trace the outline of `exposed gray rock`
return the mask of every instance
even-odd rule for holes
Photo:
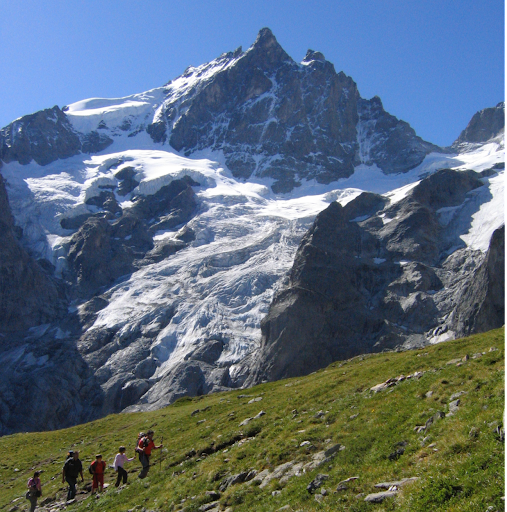
[[[457,298],[457,306],[453,317],[452,328],[460,336],[467,336],[474,333],[484,332],[504,325],[505,315],[505,228],[504,225],[493,233],[488,252],[484,261],[477,270],[475,276],[462,287]]]
[[[117,178],[120,182],[118,186],[117,192],[119,196],[124,196],[128,194],[134,190],[140,183],[135,179],[136,173],[135,168],[128,166],[123,168],[115,174],[115,178]]]
[[[307,491],[310,493],[314,493],[329,477],[329,475],[323,474],[318,474],[315,478],[315,479],[310,482],[307,487]]]
[[[191,187],[198,184],[185,175],[183,178],[175,180],[151,196],[139,196],[133,199],[133,206],[123,212],[111,191],[103,191],[97,196],[88,199],[87,203],[102,208],[104,212],[85,218],[61,220],[62,227],[71,228],[83,222],[70,241],[67,259],[71,272],[70,278],[78,284],[81,296],[91,296],[103,287],[109,286],[120,277],[131,273],[140,267],[161,261],[188,245],[182,240],[168,240],[159,242],[155,247],[151,236],[159,229],[170,229],[189,220],[195,212],[197,205],[194,192]],[[192,238],[192,232],[182,231],[181,236],[188,240]]]
[[[230,389],[230,379],[228,368],[218,368],[202,361],[192,360],[184,361],[177,365],[166,374],[154,383],[150,389],[137,404],[126,408],[125,411],[130,412],[146,410],[155,410],[160,408],[173,402],[177,399],[184,396],[198,396],[212,392],[226,391]]]
[[[415,482],[415,481],[419,480],[419,477],[410,477],[408,478],[404,478],[400,480],[389,482],[382,482],[374,485],[375,488],[388,489],[395,487],[399,488],[409,483]]]
[[[46,165],[60,158],[66,158],[78,154],[81,149],[81,140],[72,127],[66,116],[59,107],[55,107],[25,116],[15,121],[0,131],[0,159],[7,163],[13,161],[17,161],[22,164],[27,164],[34,159],[40,165]]]
[[[501,102],[496,107],[483,109],[474,115],[466,128],[460,135],[457,140],[453,143],[453,147],[458,147],[464,143],[478,143],[485,142],[498,135],[504,130],[505,120],[505,103]]]
[[[56,106],[50,109],[43,110],[20,118],[0,131],[0,159],[7,163],[17,161],[22,164],[27,164],[33,160],[40,165],[46,165],[58,159],[68,158],[81,153],[93,153],[100,152],[114,142],[108,137],[95,131],[85,134],[81,134],[75,131],[63,111]]]
[[[394,497],[397,495],[397,491],[383,491],[385,492],[374,493],[367,495],[364,499],[364,501],[372,503],[382,503],[385,499]]]
[[[120,276],[131,273],[135,268],[133,264],[134,260],[143,258],[146,252],[153,248],[152,238],[148,233],[146,222],[130,214],[127,214],[110,224],[104,217],[93,217],[88,219],[71,239],[67,260],[74,273],[76,281],[82,293],[89,296],[97,292],[101,287],[110,285]]]
[[[62,284],[55,280],[21,245],[19,239],[22,235],[19,229],[15,226],[8,200],[4,180],[0,174],[0,324],[2,333],[24,330],[34,326],[47,323],[63,315],[66,311],[65,291]]]
[[[494,235],[488,257],[494,278],[489,280],[486,272],[475,272],[484,259],[483,253],[454,249],[462,243],[454,227],[470,219],[471,211],[442,222],[440,216],[443,208],[458,208],[467,203],[468,194],[482,186],[481,175],[470,171],[441,170],[423,180],[399,202],[387,205],[376,195],[363,193],[344,207],[335,202],[318,215],[311,230],[304,237],[297,252],[287,288],[278,293],[261,325],[262,337],[260,350],[243,363],[251,369],[246,385],[307,374],[338,360],[349,358],[361,353],[381,351],[399,346],[424,346],[430,337],[454,328],[465,302],[457,300],[472,283],[484,292],[475,296],[479,304],[469,319],[469,324],[489,303],[488,282],[495,283],[495,304],[504,304],[501,295],[503,246],[498,235]],[[375,386],[374,391],[397,384],[389,381]],[[491,320],[492,316],[489,312],[484,315]]]
[[[223,152],[227,166],[236,177],[247,179],[251,176],[272,177],[275,181],[271,189],[276,193],[286,193],[299,186],[302,179],[315,179],[321,183],[328,183],[351,175],[355,162],[376,163],[387,172],[404,172],[418,164],[427,153],[437,147],[420,140],[409,126],[386,113],[377,97],[371,101],[361,100],[355,82],[342,72],[336,73],[333,65],[325,59],[322,53],[308,50],[302,65],[295,63],[278,43],[270,30],[266,28],[261,30],[254,44],[245,52],[237,51],[222,55],[216,62],[224,68],[207,81],[202,81],[183,96],[165,102],[163,113],[146,129],[155,142],[163,143],[168,142],[176,149],[188,155],[205,148]],[[380,132],[376,145],[369,144],[373,149],[366,160],[361,158],[360,144],[363,148]],[[361,131],[362,138],[359,144],[357,127],[360,120],[370,129]]]
[[[418,136],[408,123],[399,120],[385,111],[379,97],[375,96],[370,100],[358,99],[358,132],[359,148],[357,158],[358,162],[368,165],[375,164],[387,174],[404,172],[415,167],[421,163],[427,154],[433,151],[442,151],[439,147],[424,141]]]
[[[220,492],[224,492],[231,486],[236,484],[245,482],[247,477],[249,474],[248,470],[243,472],[229,476],[222,481],[219,487]]]
[[[447,415],[449,416],[453,415],[459,410],[460,400],[461,399],[457,399],[452,401],[449,403],[449,411]]]
[[[163,374],[159,365],[175,347],[154,342],[176,313],[179,304],[168,295],[167,303],[120,328],[93,326],[100,315],[106,318],[114,286],[138,269],[141,274],[175,253],[214,237],[201,222],[186,226],[199,207],[192,187],[199,185],[190,178],[175,180],[153,195],[141,196],[137,176],[143,170],[129,165],[130,157],[113,157],[104,164],[110,175],[77,217],[59,219],[69,241],[64,241],[57,267],[40,254],[37,261],[23,247],[23,233],[14,225],[5,203],[5,190],[0,189],[0,275],[0,322],[3,330],[0,357],[6,378],[0,380],[0,435],[20,430],[63,427],[121,410],[158,409],[182,396],[220,391],[269,378],[310,372],[336,359],[395,347],[408,348],[495,326],[503,317],[503,240],[497,232],[487,255],[467,249],[458,235],[466,233],[484,195],[478,187],[502,167],[500,163],[481,173],[443,171],[417,185],[406,198],[395,204],[376,194],[363,194],[343,208],[333,204],[316,222],[301,244],[287,287],[277,294],[267,317],[262,324],[263,346],[229,372],[229,364],[220,361],[231,340],[228,335],[207,333],[180,364]],[[408,125],[385,112],[379,99],[362,100],[352,79],[336,71],[320,52],[309,50],[302,64],[297,64],[285,53],[269,30],[264,28],[251,48],[225,54],[208,66],[222,70],[203,75],[180,94],[168,93],[147,130],[158,143],[169,143],[189,156],[201,150],[216,151],[237,178],[266,177],[274,179],[273,192],[288,193],[308,178],[325,184],[350,174],[357,163],[376,164],[386,173],[407,171],[436,147],[419,139]],[[0,132],[0,161],[45,164],[83,152],[102,152],[112,141],[107,134],[136,136],[151,121],[130,116],[115,128],[101,120],[90,133],[76,133],[63,110],[56,107],[17,120]],[[326,463],[337,453],[318,452],[310,443],[301,455],[311,454],[311,460],[274,470],[281,482]],[[454,149],[461,152],[473,145],[481,129],[472,129]],[[246,261],[252,252],[232,249],[227,259]],[[170,239],[152,241],[158,230],[178,230]],[[196,270],[195,280],[224,268],[212,266]],[[273,283],[263,274],[259,290],[268,292]],[[79,285],[73,289],[63,287],[55,275],[62,273],[67,282]],[[38,392],[29,394],[26,383],[36,380]],[[120,209],[118,197],[128,198],[129,208]],[[492,124],[492,135],[497,129],[487,113],[478,117]],[[382,384],[382,390],[400,382],[396,379]]]

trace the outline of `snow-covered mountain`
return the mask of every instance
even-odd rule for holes
[[[383,318],[391,327],[368,330],[368,342],[359,343],[356,336],[340,341],[347,350],[319,352],[320,334],[305,321],[312,336],[298,339],[291,356],[313,352],[314,362],[307,366],[295,360],[290,363],[300,374],[352,353],[441,341],[461,334],[455,301],[473,287],[474,276],[486,274],[491,235],[503,225],[504,104],[475,117],[452,148],[439,148],[418,138],[409,125],[384,112],[380,99],[362,100],[352,79],[339,72],[320,53],[309,50],[302,63],[293,62],[266,28],[246,52],[240,49],[186,72],[161,88],[121,99],[88,99],[60,109],[56,107],[18,119],[0,131],[0,225],[3,243],[0,252],[0,363],[0,433],[58,427],[88,420],[112,412],[158,408],[181,396],[207,393],[291,374],[270,372],[284,351],[270,352],[268,346],[290,346],[291,339],[266,334],[294,330],[302,310],[280,307],[280,297],[299,299],[296,289],[322,286],[310,269],[321,264],[307,251],[326,217],[326,230],[342,223],[344,238],[324,232],[321,242],[335,237],[334,250],[345,252],[382,284],[362,292],[361,307],[371,312],[365,315],[357,309],[356,323],[369,326]],[[433,233],[411,231],[421,225],[407,220],[424,208],[432,223]],[[440,284],[409,290],[418,274],[424,282],[431,273]],[[328,287],[346,286],[323,266]],[[366,248],[349,247],[350,227]],[[335,217],[319,212],[340,209],[349,213]],[[345,332],[348,321],[344,315],[334,328]],[[495,323],[490,312],[487,320],[469,331]],[[425,307],[424,322],[418,321],[421,304]],[[444,198],[428,200],[439,189]]]

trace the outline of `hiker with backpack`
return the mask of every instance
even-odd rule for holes
[[[33,477],[28,480],[27,486],[29,490],[26,495],[26,498],[30,501],[31,505],[30,508],[30,512],[34,512],[37,504],[37,499],[42,496],[41,481],[39,477],[41,472],[36,471],[33,476]]]
[[[104,484],[104,472],[106,467],[106,463],[102,459],[102,454],[97,454],[93,463],[89,467],[89,472],[93,475],[92,488],[92,495],[96,492],[102,492]]]
[[[84,479],[82,468],[82,464],[79,458],[79,452],[75,451],[70,451],[63,467],[62,476],[62,483],[68,482],[69,487],[67,497],[67,501],[74,499],[76,494],[76,489],[77,479],[80,474],[82,482]]]
[[[163,446],[163,444],[156,446],[153,441],[154,431],[149,429],[145,435],[141,433],[138,438],[138,442],[136,450],[139,454],[139,459],[143,467],[141,471],[138,476],[142,479],[146,477],[149,471],[150,465],[149,460],[153,449],[161,449]]]
[[[129,462],[133,461],[136,457],[128,458],[125,453],[126,449],[123,445],[119,447],[119,452],[116,456],[114,462],[114,467],[118,474],[116,482],[114,487],[119,487],[122,478],[124,486],[127,482],[127,472],[123,467],[125,462]]]

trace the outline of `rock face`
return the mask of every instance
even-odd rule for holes
[[[407,171],[422,162],[425,155],[438,147],[421,140],[408,125],[385,112],[379,99],[362,100],[353,80],[342,72],[336,73],[333,65],[319,52],[309,50],[301,64],[294,62],[281,47],[269,29],[262,29],[252,46],[244,53],[239,50],[221,56],[214,64],[222,69],[176,98],[168,97],[155,120],[147,129],[154,141],[170,143],[174,148],[188,156],[197,151],[205,149],[223,152],[227,166],[236,177],[247,179],[252,176],[273,178],[272,190],[277,193],[288,192],[299,185],[302,179],[314,179],[323,184],[352,175],[354,163],[376,164],[386,173]]]
[[[59,107],[55,107],[25,116],[15,121],[0,131],[0,159],[7,163],[13,161],[17,161],[22,164],[27,164],[33,160],[43,166],[56,160],[73,156],[80,152],[87,153],[99,152],[109,146],[113,141],[108,137],[95,131],[87,134],[80,134],[75,131],[64,113]]]
[[[375,164],[387,174],[404,172],[415,167],[420,164],[426,155],[432,151],[443,151],[439,147],[423,141],[407,123],[399,120],[384,110],[380,98],[376,96],[370,100],[359,99],[358,104],[358,112],[359,120],[357,127],[359,148],[356,158],[357,162],[369,165]]]
[[[455,208],[466,203],[469,193],[482,186],[481,175],[473,172],[442,170],[423,180],[401,201],[391,204],[382,197],[364,193],[343,207],[334,202],[317,217],[311,230],[303,239],[297,252],[288,287],[276,296],[262,325],[261,348],[244,363],[251,366],[245,385],[307,374],[334,361],[369,352],[375,352],[400,346],[422,346],[434,335],[451,331],[455,334],[471,334],[503,325],[504,262],[503,249],[503,229],[494,235],[488,255],[455,249],[459,241],[454,234],[455,225],[464,221],[458,216],[448,223],[441,218],[442,209]]]
[[[504,130],[505,120],[505,103],[501,102],[496,107],[483,109],[474,115],[466,128],[462,132],[458,138],[453,144],[453,146],[458,146],[463,143],[480,143],[485,142],[498,135]]]
[[[76,282],[81,296],[89,297],[105,287],[111,286],[116,279],[130,273],[144,265],[161,260],[186,246],[185,242],[172,240],[167,243],[160,243],[154,246],[153,235],[157,230],[173,228],[190,220],[197,206],[195,195],[191,187],[199,184],[186,176],[182,179],[172,181],[170,185],[162,187],[155,195],[133,198],[133,204],[124,215],[111,192],[92,197],[92,203],[103,208],[102,212],[87,218],[71,239],[67,258],[71,271],[69,279]],[[142,261],[146,255],[148,261]]]
[[[20,245],[21,232],[14,224],[14,220],[9,206],[4,179],[0,175],[0,324],[2,333],[23,330],[38,325],[47,323],[61,316],[65,309],[65,291],[50,275],[52,265],[48,261],[39,263]]]
[[[505,225],[494,232],[486,258],[478,269],[475,275],[461,291],[457,301],[458,306],[455,311],[453,321],[453,329],[461,336],[466,336],[478,332],[484,332],[504,324],[505,314]]]

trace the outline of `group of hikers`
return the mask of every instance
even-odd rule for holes
[[[74,499],[77,492],[76,487],[79,476],[84,482],[83,467],[78,451],[69,451],[62,472],[62,483],[68,482],[67,502]],[[145,433],[141,432],[138,437],[135,451],[138,455],[142,468],[138,476],[142,479],[146,477],[149,471],[152,450],[162,448],[163,444],[156,446],[153,440],[154,433],[153,430],[149,430]],[[97,454],[94,461],[89,465],[89,472],[93,475],[91,493],[103,492],[104,482],[104,473],[106,468],[106,464],[102,459],[102,454]],[[124,468],[124,463],[133,461],[136,457],[128,458],[125,446],[120,446],[114,460],[114,468],[117,473],[117,477],[115,485],[118,488],[122,482],[124,486],[127,482],[127,472]],[[34,512],[37,503],[37,499],[42,496],[42,486],[40,478],[40,472],[37,471],[32,478],[28,479],[28,491],[25,497],[30,500],[31,505],[30,512]]]

